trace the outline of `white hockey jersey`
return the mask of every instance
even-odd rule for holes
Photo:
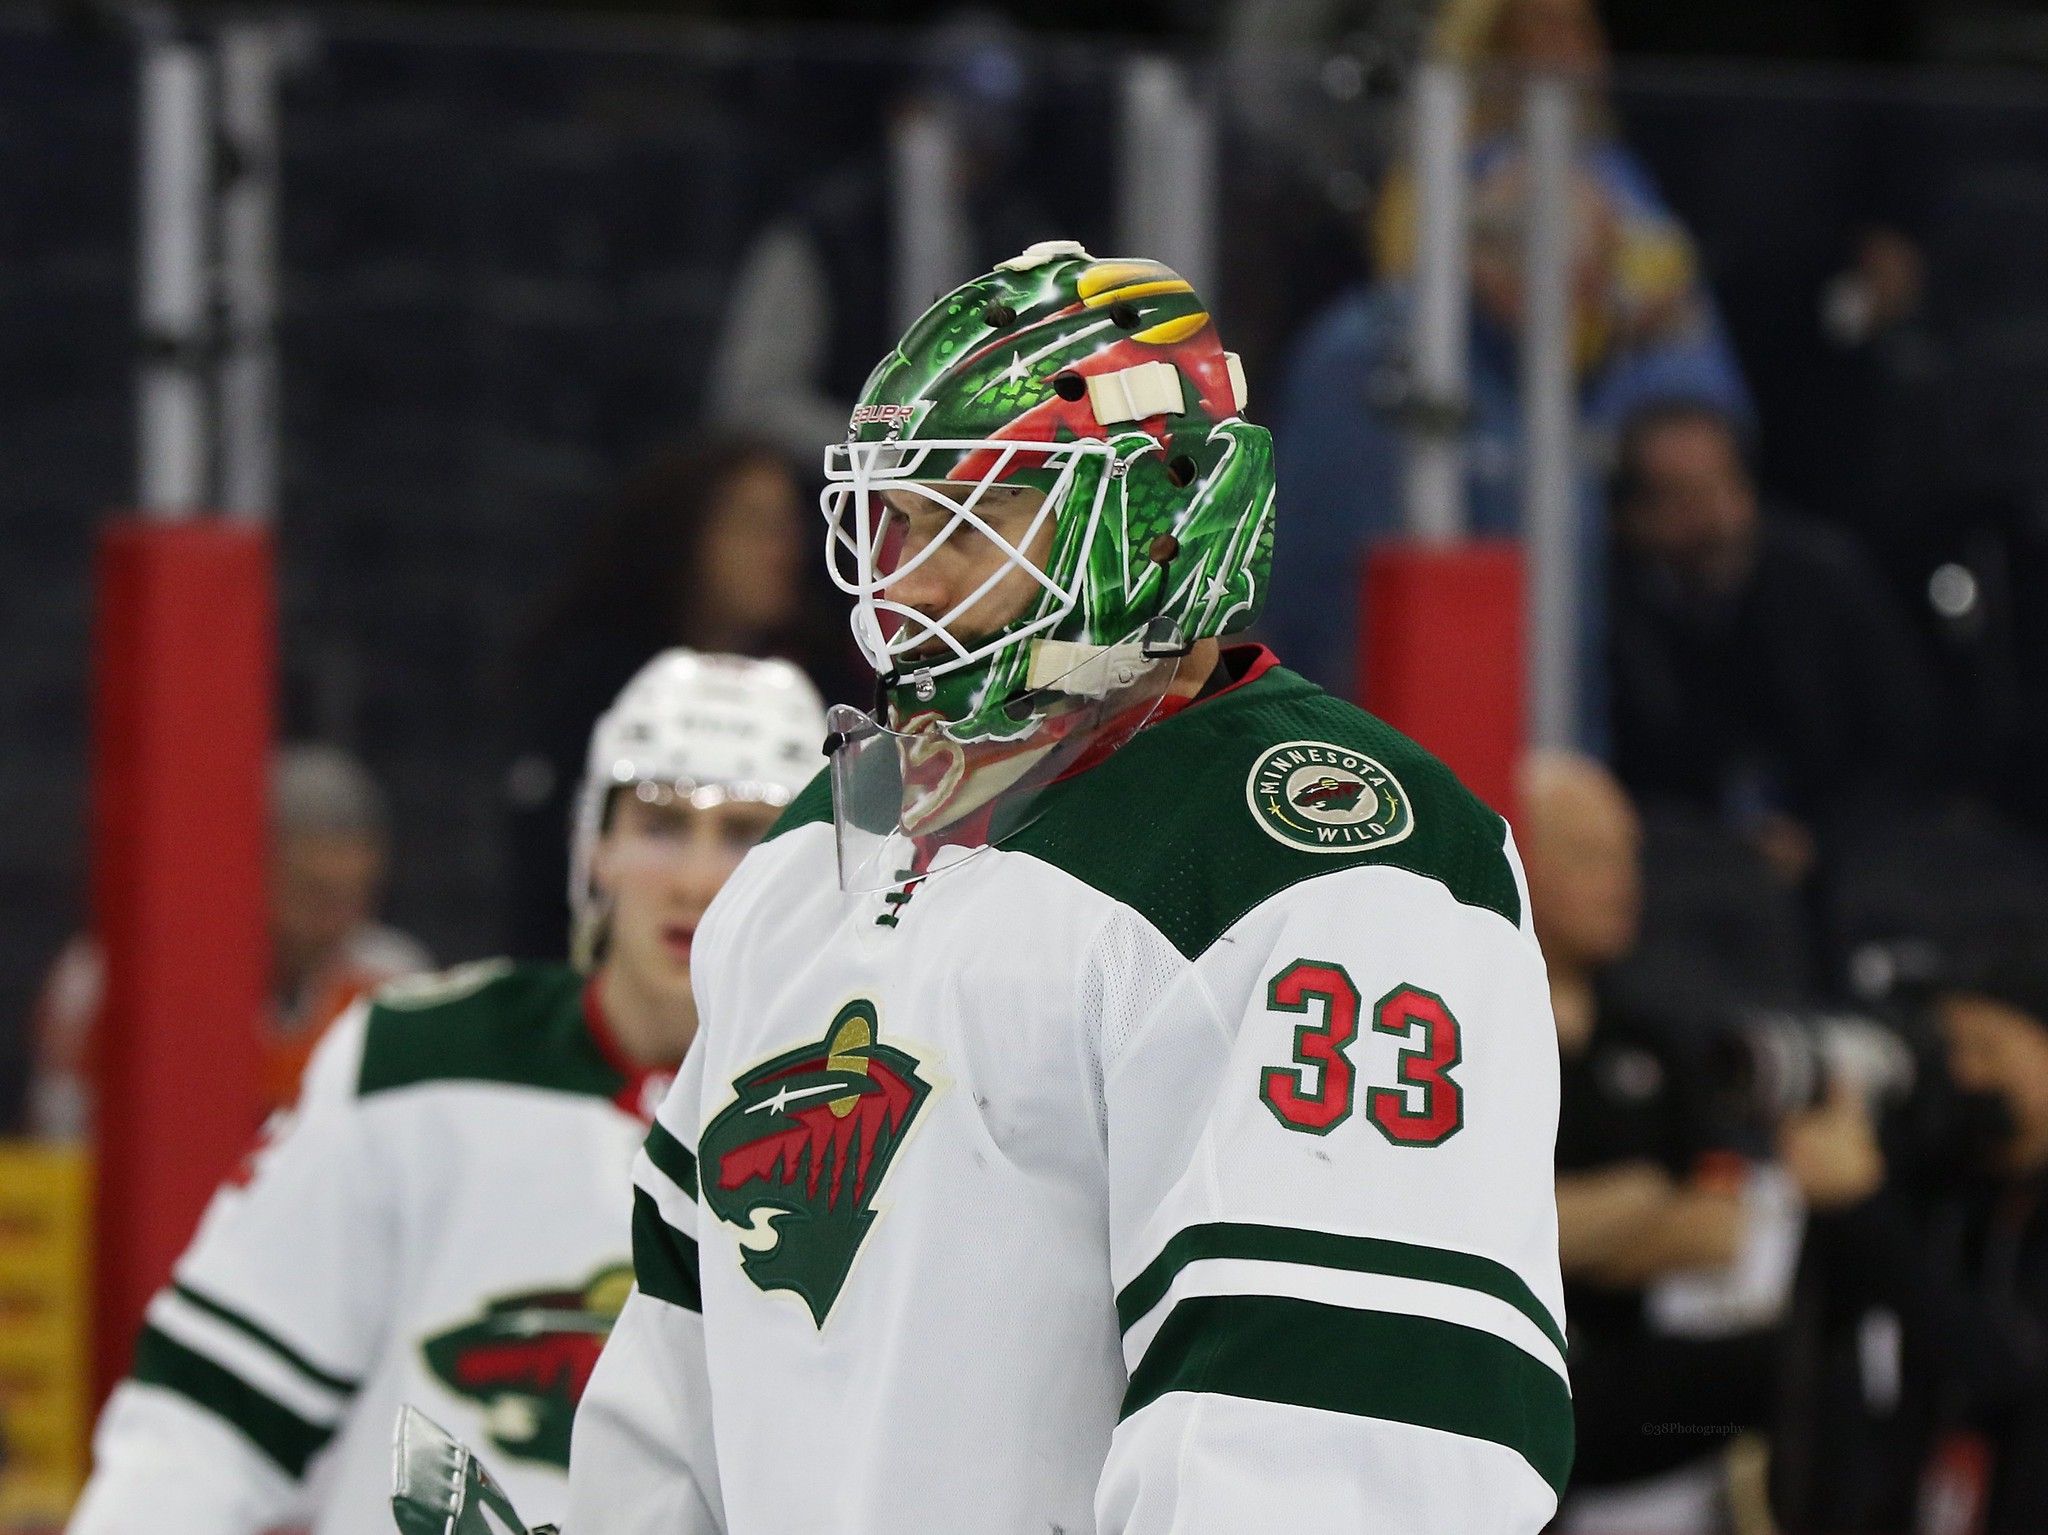
[[[1041,814],[1001,846],[884,896],[839,891],[826,785],[813,784],[723,890],[695,948],[702,1031],[636,1165],[635,1288],[576,1418],[568,1535],[989,1535],[1536,1532],[1551,1517],[1573,1453],[1552,1183],[1558,1068],[1544,971],[1506,826],[1415,745],[1280,668],[1241,650],[1226,657],[1240,681],[1146,730],[1101,764],[1049,789]]]
[[[630,1166],[668,1075],[637,1073],[617,1058],[574,970],[493,962],[395,986],[339,1019],[309,1066],[298,1107],[213,1201],[169,1285],[152,1300],[130,1378],[115,1391],[95,1436],[95,1470],[69,1530],[78,1535],[245,1535],[303,1522],[319,1535],[391,1535],[391,1432],[399,1404],[409,1401],[475,1447],[531,1519],[563,1513],[571,1415],[630,1285]]]

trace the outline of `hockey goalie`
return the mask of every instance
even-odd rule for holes
[[[1243,375],[1190,284],[1156,262],[1102,260],[1064,241],[1038,246],[940,299],[880,364],[825,466],[831,564],[881,688],[874,714],[834,711],[830,767],[799,796],[706,913],[693,972],[702,1030],[636,1161],[635,1281],[573,1426],[568,1535],[1383,1532],[1536,1532],[1551,1518],[1573,1454],[1551,1173],[1558,1072],[1544,973],[1508,828],[1419,747],[1229,636],[1252,623],[1264,593],[1276,508],[1268,433],[1246,421]]]

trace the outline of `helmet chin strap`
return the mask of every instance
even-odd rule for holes
[[[1081,698],[1098,699],[1134,684],[1140,674],[1154,663],[1186,656],[1194,648],[1175,619],[1163,615],[1150,620],[1135,641],[1103,646],[1053,640],[1033,641],[1026,685],[1031,691],[1050,690]]]
[[[1053,690],[1075,697],[1098,699],[1132,685],[1151,662],[1141,643],[1125,643],[1105,646],[1054,640],[1032,641],[1026,687],[1033,692]]]

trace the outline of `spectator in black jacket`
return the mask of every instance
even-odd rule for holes
[[[1911,788],[1922,774],[1931,731],[1929,685],[1909,631],[1870,563],[1843,534],[1818,525],[1763,515],[1734,423],[1712,406],[1669,402],[1637,415],[1622,434],[1611,499],[1616,533],[1609,648],[1614,754],[1620,777],[1640,799],[1681,802],[1715,813],[1753,840],[1788,881],[1803,881],[1830,819],[1882,812],[1886,792]]]
[[[1895,1454],[1895,1487],[1868,1527],[1903,1523],[1931,1470],[1958,1515],[1950,1527],[2000,1535],[2037,1535],[2048,1528],[2048,932],[1997,944],[1964,972],[1936,1006],[1950,1079],[1958,1093],[1943,1157],[1822,1224],[1831,1275],[1849,1304],[1886,1304],[1903,1320],[1909,1374],[1917,1377],[1919,1454]],[[1958,1434],[1979,1445],[1982,1453],[1955,1455]],[[1959,1476],[1957,1465],[1983,1471]]]
[[[1764,1426],[1771,1413],[1781,1318],[1797,1256],[1799,1210],[1863,1199],[1882,1175],[1870,1124],[1859,1102],[1843,1101],[1795,1115],[1779,1128],[1777,1146],[1749,1146],[1713,1113],[1702,1063],[1668,1015],[1681,999],[1630,1001],[1611,983],[1612,967],[1635,946],[1640,904],[1637,821],[1626,796],[1603,767],[1585,758],[1545,752],[1530,761],[1522,778],[1522,835],[1532,916],[1547,964],[1561,1057],[1556,1189],[1578,1444],[1562,1529],[1713,1530],[1724,1498],[1722,1455],[1733,1432]]]

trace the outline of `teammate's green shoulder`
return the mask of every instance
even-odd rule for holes
[[[1351,867],[1372,864],[1397,867],[1441,883],[1456,900],[1521,923],[1519,888],[1505,850],[1505,824],[1430,753],[1379,719],[1275,665],[1266,670],[1142,732],[1096,767],[1048,790],[1041,814],[1005,844],[1046,861],[1140,912],[1186,954],[1199,955],[1245,913],[1294,884]]]
[[[606,1060],[591,1033],[582,1005],[586,977],[569,966],[489,960],[388,984],[374,996],[368,1018],[357,1090],[360,1097],[432,1082],[493,1082],[610,1098],[624,1087],[624,1076]]]
[[[762,840],[769,841],[804,825],[820,822],[829,824],[833,817],[833,805],[830,766],[820,769],[784,810]]]

